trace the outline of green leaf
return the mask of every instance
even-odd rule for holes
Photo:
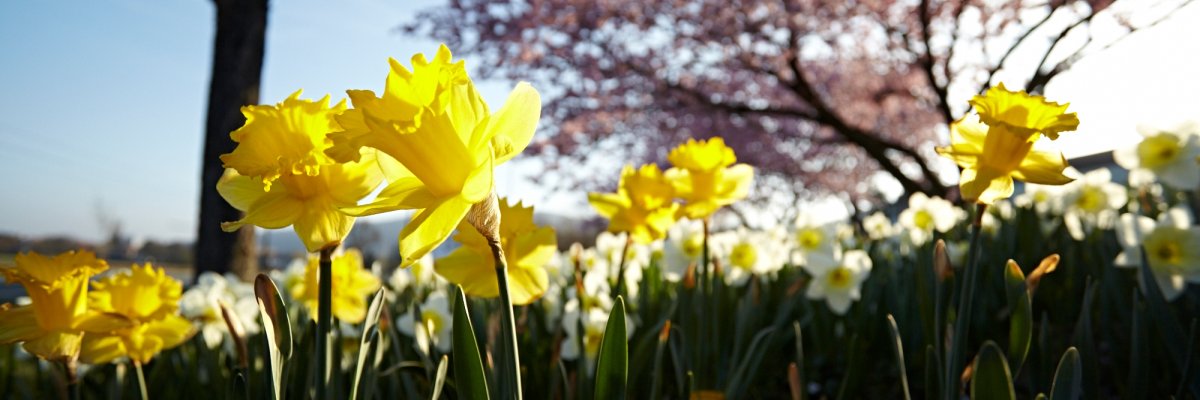
[[[379,326],[380,317],[386,304],[385,295],[385,289],[380,288],[377,292],[369,305],[363,327],[363,334],[360,340],[360,345],[353,382],[350,393],[350,399],[370,398],[359,390],[364,386],[374,387],[377,371],[375,363],[382,336]]]
[[[1148,393],[1150,368],[1148,355],[1147,329],[1144,312],[1136,291],[1132,299],[1130,348],[1129,379],[1126,398],[1135,398]]]
[[[448,356],[443,355],[438,365],[430,399],[433,400],[437,400],[440,396],[444,384],[448,366]]]
[[[1028,354],[1032,340],[1033,326],[1031,300],[1029,293],[1025,291],[1016,294],[1016,301],[1010,301],[1011,310],[1008,355],[1008,360],[1015,376],[1019,374]]]
[[[994,342],[990,340],[984,343],[975,359],[970,389],[972,399],[977,400],[1008,399],[1016,399],[1010,370],[1003,352]]]
[[[731,377],[726,388],[725,394],[727,398],[738,399],[743,397],[750,381],[763,363],[763,359],[768,348],[769,339],[775,330],[775,327],[767,327],[760,331],[753,339],[742,361]]]
[[[1082,367],[1079,354],[1075,347],[1070,347],[1066,351],[1060,361],[1056,370],[1054,380],[1049,399],[1052,400],[1072,400],[1082,398]]]
[[[626,334],[624,300],[619,296],[609,316],[598,353],[596,374],[595,399],[626,399],[626,390],[628,363],[628,346]]]
[[[468,313],[466,298],[460,285],[455,296],[452,336],[453,347],[452,352],[454,357],[453,364],[456,390],[459,398],[476,399],[490,399],[487,381],[472,323]]]
[[[795,339],[796,357],[795,363],[796,367],[796,372],[795,377],[796,383],[799,389],[799,398],[803,399],[807,398],[807,388],[805,384],[804,363],[805,359],[804,355],[803,336],[803,331],[799,320],[793,321],[793,327]]]
[[[286,306],[273,280],[265,274],[259,274],[256,278],[254,284],[255,294],[267,341],[267,353],[268,366],[272,383],[270,387],[272,398],[278,400],[283,398],[283,370],[285,361],[291,357],[293,349],[291,327]]]
[[[911,399],[905,363],[904,351],[901,336],[897,324],[893,315],[888,314],[887,319],[892,337],[896,359],[896,364],[898,368],[902,393],[906,400]]]
[[[932,345],[927,345],[925,349],[926,358],[925,359],[925,374],[926,398],[935,399],[940,398],[938,391],[940,387],[938,383],[941,376],[939,360]]]

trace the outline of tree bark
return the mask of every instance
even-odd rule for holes
[[[238,220],[242,214],[226,202],[217,192],[216,185],[225,170],[218,156],[233,151],[235,144],[229,135],[246,121],[240,110],[242,106],[257,104],[263,63],[267,14],[267,0],[214,0],[216,11],[216,30],[202,163],[199,223],[195,254],[195,271],[197,275],[206,271],[221,273],[232,272],[247,281],[257,273],[255,253],[254,227],[246,226],[233,233],[223,232],[220,227],[221,222]]]

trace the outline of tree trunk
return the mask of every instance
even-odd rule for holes
[[[233,233],[222,232],[219,223],[241,219],[241,213],[228,204],[217,192],[216,185],[224,170],[219,155],[232,152],[235,146],[229,135],[246,121],[239,108],[258,103],[264,51],[267,13],[267,0],[213,0],[216,7],[216,30],[202,163],[199,224],[195,253],[195,271],[197,275],[206,271],[221,273],[232,272],[247,281],[257,273],[255,254],[254,227],[246,226]]]

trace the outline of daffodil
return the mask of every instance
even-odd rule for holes
[[[89,295],[90,307],[98,312],[119,316],[131,322],[132,326],[104,331],[91,331],[84,337],[81,358],[86,363],[103,364],[121,357],[127,357],[134,362],[144,364],[162,351],[177,346],[190,338],[194,330],[192,323],[177,314],[182,291],[180,282],[167,275],[162,268],[155,268],[148,264],[141,266],[133,265],[131,270],[112,275],[93,284],[94,288]]]
[[[1115,258],[1114,265],[1121,267],[1138,267],[1142,265],[1144,252],[1144,258],[1166,300],[1174,300],[1182,294],[1188,283],[1200,283],[1200,227],[1191,226],[1192,219],[1187,209],[1175,207],[1159,215],[1158,221],[1139,215],[1123,214],[1117,226],[1118,239],[1124,250]]]
[[[1013,178],[1036,184],[1062,185],[1072,180],[1061,173],[1068,165],[1062,153],[1034,148],[1035,142],[1043,135],[1054,141],[1062,132],[1075,130],[1079,123],[1076,113],[1066,113],[1067,105],[1048,101],[1042,96],[1010,91],[1000,84],[991,88],[983,95],[977,95],[969,102],[975,109],[982,124],[965,118],[951,124],[951,146],[936,149],[940,154],[955,161],[963,170],[960,179],[960,188],[963,198],[987,204],[1012,195],[1014,188]]]
[[[672,282],[678,282],[683,276],[688,268],[698,264],[703,256],[704,227],[701,221],[683,218],[669,229],[664,247],[664,254],[662,266],[664,278]],[[711,252],[717,249],[710,249]]]
[[[1171,129],[1160,129],[1139,125],[1138,130],[1145,138],[1135,147],[1118,149],[1113,152],[1114,160],[1124,168],[1132,170],[1143,170],[1151,172],[1164,184],[1182,190],[1194,190],[1200,187],[1200,124],[1189,122],[1177,126]]]
[[[327,133],[341,129],[334,117],[346,109],[343,101],[330,108],[328,95],[319,101],[301,100],[297,91],[284,101],[274,106],[249,106],[242,109],[247,123],[230,135],[238,145],[233,152],[220,156],[227,170],[218,183],[218,191],[233,207],[246,213],[241,220],[221,224],[225,231],[234,231],[247,224],[275,230],[291,225],[310,253],[339,245],[353,227],[354,217],[341,213],[340,208],[356,206],[359,200],[371,193],[382,181],[382,172],[372,152],[366,152],[351,162],[338,162],[325,155]]]
[[[1095,228],[1107,229],[1112,227],[1116,220],[1118,211],[1127,204],[1128,197],[1126,189],[1123,185],[1112,182],[1110,171],[1104,167],[1084,174],[1082,178],[1064,186],[1064,195],[1061,199],[1065,210],[1064,217],[1065,224],[1071,236],[1077,240],[1083,240],[1086,234],[1090,232]]]
[[[364,268],[361,253],[353,248],[331,258],[331,314],[341,321],[356,324],[365,320],[367,308],[367,297],[380,288],[382,282],[373,274]],[[301,301],[309,311],[310,318],[317,318],[319,290],[319,257],[310,256],[304,270],[304,278],[291,280],[285,283],[293,299]]]
[[[533,207],[523,207],[520,203],[509,205],[507,198],[499,201],[500,218],[499,237],[508,268],[508,285],[513,304],[521,305],[528,304],[541,297],[549,285],[547,272],[544,267],[557,253],[557,243],[553,228],[536,225],[533,220]],[[461,285],[468,295],[479,297],[495,297],[500,295],[492,250],[484,236],[463,221],[454,238],[461,246],[446,256],[436,260],[434,265],[437,273],[451,282]]]
[[[753,179],[753,168],[745,164],[736,164],[736,156],[732,149],[726,146],[722,138],[715,137],[708,140],[698,141],[691,139],[672,150],[668,155],[668,159],[674,167],[665,172],[667,177],[675,187],[677,196],[685,201],[682,211],[688,218],[697,219],[705,218],[717,210],[746,197]]]
[[[367,147],[377,149],[398,162],[385,170],[389,183],[372,204],[346,208],[345,212],[360,216],[405,209],[419,209],[400,234],[399,245],[402,266],[408,266],[444,242],[464,218],[471,207],[488,199],[493,190],[493,168],[511,159],[524,150],[532,138],[540,115],[540,96],[528,83],[519,83],[499,111],[492,115],[468,75],[463,61],[453,62],[450,50],[442,45],[431,62],[420,53],[413,57],[411,71],[393,59],[389,60],[391,68],[382,97],[364,89],[347,91],[354,107],[337,117],[342,129],[328,135],[334,145],[325,152],[338,161],[358,161],[363,155],[360,148]]]
[[[15,258],[16,266],[0,268],[6,282],[23,285],[33,304],[15,307],[6,304],[0,308],[0,344],[22,342],[25,350],[46,360],[72,362],[79,354],[83,329],[94,328],[98,318],[88,308],[88,281],[94,275],[108,269],[107,263],[86,251],[70,251],[50,258],[34,252],[18,254]]]
[[[712,239],[716,247],[723,248],[720,252],[725,267],[723,276],[727,284],[740,287],[747,283],[752,276],[766,277],[782,269],[788,257],[787,234],[781,230],[750,231],[743,228],[735,231],[730,231],[715,235]]]
[[[589,193],[589,202],[603,216],[609,219],[608,232],[624,232],[629,234],[634,242],[646,244],[663,238],[670,227],[674,224],[679,205],[673,201],[675,194],[674,187],[664,176],[660,169],[655,164],[647,164],[636,170],[627,164],[622,171],[617,193]]]
[[[831,310],[839,315],[843,315],[848,311],[851,304],[861,298],[861,286],[868,276],[872,266],[872,262],[868,255],[862,250],[850,250],[838,255],[834,266],[827,268],[817,268],[805,266],[806,270],[812,275],[813,279],[808,286],[807,295],[809,299],[818,300],[823,299]]]
[[[906,241],[915,246],[921,246],[932,238],[935,231],[945,233],[949,231],[961,220],[965,218],[965,213],[948,201],[938,197],[930,197],[922,193],[917,192],[910,196],[908,203],[908,208],[901,212],[898,218],[898,224],[907,231]]]
[[[825,266],[832,263],[837,253],[841,252],[841,245],[837,237],[837,224],[828,222],[818,222],[815,214],[808,213],[800,213],[793,225],[794,253],[793,262],[799,265],[815,264],[821,266]]]
[[[235,350],[230,342],[224,340],[229,333],[228,328],[220,309],[221,302],[229,305],[238,317],[246,334],[253,335],[261,331],[259,320],[257,301],[252,284],[242,282],[232,275],[227,277],[213,272],[205,272],[198,275],[196,284],[184,291],[179,301],[180,316],[192,321],[208,348],[213,349],[225,342],[227,345],[226,350],[231,353]]]
[[[420,306],[418,315],[416,308],[410,308],[408,312],[401,316],[397,322],[400,331],[416,340],[418,349],[428,355],[430,342],[442,353],[450,353],[452,341],[450,336],[453,328],[453,318],[445,291],[439,290],[431,293]],[[486,275],[494,275],[491,271],[487,271]]]

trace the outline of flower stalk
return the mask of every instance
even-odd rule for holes
[[[986,211],[988,205],[978,202],[972,225],[972,233],[962,290],[959,299],[954,330],[952,334],[951,346],[945,368],[943,397],[948,400],[956,399],[959,395],[959,373],[963,370],[959,367],[972,317],[975,290],[978,285],[978,259],[983,215]]]
[[[317,358],[316,367],[321,369],[317,383],[317,392],[321,398],[331,398],[329,382],[331,370],[331,355],[329,343],[329,338],[332,322],[332,254],[337,246],[329,246],[321,249],[319,254],[318,305],[318,329],[316,341]]]
[[[134,361],[130,361],[133,363],[135,369],[136,375],[138,381],[141,399],[148,400],[148,392],[145,378],[141,362]]]
[[[520,378],[520,366],[516,334],[516,327],[508,280],[508,267],[500,237],[501,214],[498,198],[493,191],[483,202],[473,204],[468,211],[465,220],[483,236],[491,250],[493,256],[502,312],[501,342],[498,347],[502,355],[500,359],[502,365],[507,364],[499,369],[500,373],[502,398],[523,399]],[[508,391],[502,390],[506,386],[510,387]]]
[[[625,283],[625,272],[628,259],[628,255],[632,241],[632,235],[626,235],[626,237],[618,267],[618,271],[616,279],[615,288],[613,296],[614,302],[617,297],[623,294]]]

